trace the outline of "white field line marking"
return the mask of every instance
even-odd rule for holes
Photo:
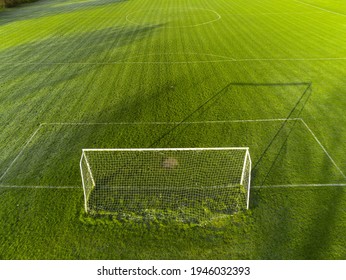
[[[243,120],[234,120],[212,121],[206,121],[184,122],[185,123],[177,122],[151,122],[123,123],[69,123],[43,123],[46,125],[166,125],[173,124],[171,125],[182,124],[202,124],[231,123],[235,123],[258,122],[264,122],[287,121],[297,121],[297,120],[301,121],[308,130],[313,137],[333,164],[344,178],[346,179],[345,175],[328,152],[315,135],[309,127],[302,118],[294,118],[290,119],[280,118],[274,119],[265,119]]]
[[[281,185],[272,185],[254,186],[250,187],[253,188],[278,188],[282,187],[283,188],[300,187],[321,187],[326,186],[341,187],[345,187],[346,185],[346,183],[338,183],[332,184],[334,183],[330,183],[326,184],[299,184]]]
[[[271,61],[275,62],[284,61],[342,61],[346,60],[346,57],[330,57],[308,58],[240,58],[238,59],[229,57],[229,59],[210,60],[200,61],[196,60],[196,61],[140,61],[135,62],[125,61],[119,61],[97,62],[2,62],[3,65],[115,65],[130,64],[128,65],[135,64],[133,65],[140,64],[154,64],[152,65],[159,64],[196,64],[215,63],[238,62],[252,62]]]
[[[1,180],[6,174],[15,162],[23,152],[27,146],[35,136],[40,128],[44,125],[151,125],[156,125],[179,124],[182,122],[146,122],[128,123],[124,122],[114,123],[85,123],[77,122],[73,123],[61,122],[56,122],[54,123],[41,123],[37,129],[31,136],[22,149],[7,169],[0,179]],[[280,118],[274,119],[264,119],[242,120],[234,120],[212,121],[203,121],[189,122],[185,122],[186,124],[215,123],[235,123],[258,122],[264,122],[287,121],[301,121],[308,130],[325,153],[345,179],[346,177],[344,174],[324,147],[309,127],[302,118],[294,118],[290,119]],[[287,187],[310,186],[346,186],[346,184],[340,183],[334,184],[300,184],[280,185],[258,186],[254,186],[251,188],[272,187]],[[77,188],[79,187],[65,186],[67,187],[31,186],[12,186],[14,188],[18,187],[27,188]],[[2,186],[0,184],[0,188],[11,188],[11,186]]]
[[[188,52],[179,52],[171,53],[165,52],[167,53],[158,53],[140,54],[126,58],[126,60],[120,60],[123,62],[129,62],[128,60],[135,58],[152,56],[173,55],[185,55],[183,56],[190,55],[201,55],[214,57],[221,58],[223,59],[219,61],[234,59],[234,58],[228,56],[220,55],[209,53]],[[187,62],[185,61],[180,61],[183,62]]]
[[[31,141],[33,139],[40,129],[42,125],[40,124],[39,126],[34,132],[29,139],[25,144],[23,147],[14,159],[9,166],[5,171],[0,178],[0,182],[2,180],[14,164],[17,160],[22,154]]]
[[[336,12],[328,10],[328,9],[321,8],[321,7],[306,3],[298,0],[294,0],[294,2],[295,2],[305,5],[312,7],[316,9],[317,9],[333,14],[341,16],[346,17],[346,14]]]
[[[330,57],[321,57],[319,58],[252,58],[234,59],[235,62],[257,61],[323,61],[346,60],[346,57],[338,57],[334,58]]]
[[[293,121],[302,120],[299,118],[293,118],[289,119],[283,118],[277,118],[273,119],[258,119],[236,120],[231,120],[209,121],[203,121],[179,122],[120,122],[98,123],[93,123],[71,122],[61,122],[43,123],[40,125],[77,125],[75,126],[82,125],[135,125],[167,125],[172,124],[170,125],[183,124],[203,124],[224,123],[236,123],[257,122],[266,122],[287,121]]]
[[[333,159],[326,149],[318,139],[311,129],[310,128],[302,118],[301,121],[305,126],[311,134],[315,140],[319,145],[333,164],[341,174],[342,175],[345,180],[346,178],[346,176]]]
[[[294,14],[301,15],[318,14],[322,13],[324,12],[320,12],[314,11],[316,12],[278,12],[260,13],[227,13],[227,12],[222,14],[225,15],[244,16],[249,15],[254,16],[271,15],[296,15]]]
[[[79,186],[30,186],[22,185],[24,186],[12,185],[0,185],[0,189],[3,188],[22,188],[39,189],[81,189],[81,187]]]
[[[125,61],[119,61],[97,62],[46,62],[48,63],[42,62],[37,63],[33,62],[4,62],[1,64],[6,65],[112,65],[133,64],[186,64],[196,64],[201,63],[199,64],[208,63],[229,62],[236,61],[235,59],[231,58],[227,59],[213,60],[209,60],[201,61],[203,60],[189,61],[139,61],[135,62]]]
[[[212,23],[213,22],[220,20],[222,18],[220,14],[213,10],[209,9],[201,8],[196,8],[190,7],[188,8],[181,8],[179,9],[183,11],[192,10],[202,10],[209,11],[213,13],[218,17],[215,19],[197,24],[191,25],[172,26],[172,27],[167,26],[163,28],[179,28],[196,27]],[[142,9],[132,12],[126,16],[126,21],[136,25],[141,25],[143,24],[133,21],[132,22],[129,18],[130,15],[135,13],[143,11],[146,12],[152,11],[157,13],[158,11],[162,10],[167,11],[166,9],[162,9],[158,8],[159,9],[152,9],[150,10]]]
[[[41,123],[34,133],[31,136],[18,154],[5,171],[0,178],[0,182],[2,180],[14,164],[22,154],[28,145],[36,135],[42,126],[47,125],[76,125],[74,126],[83,125],[170,125],[168,124],[174,125],[181,124],[181,122],[146,122],[128,123],[124,122],[116,123],[63,123],[56,122],[58,123]],[[183,123],[187,124],[192,124],[211,123],[209,124],[218,123],[223,123],[256,122],[263,122],[268,121],[266,122],[275,121],[284,121],[288,119],[257,119],[258,120],[242,120],[208,121],[185,122]],[[290,120],[298,120],[296,119],[289,119]]]

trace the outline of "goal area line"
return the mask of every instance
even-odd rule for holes
[[[19,188],[54,189],[62,188],[67,189],[81,188],[76,186],[34,186],[8,185],[4,184],[3,179],[11,169],[16,162],[22,155],[28,146],[36,136],[42,127],[47,126],[61,125],[62,126],[82,126],[105,125],[172,125],[181,124],[181,122],[108,122],[85,123],[83,122],[52,122],[46,123],[44,122],[40,124],[28,138],[18,153],[2,174],[0,178],[0,188]],[[305,128],[323,151],[327,157],[345,180],[345,183],[334,183],[312,184],[308,183],[304,184],[291,184],[275,185],[253,186],[251,188],[280,187],[289,187],[312,186],[316,187],[321,186],[335,186],[340,187],[346,186],[346,175],[337,164],[333,158],[308,125],[302,118],[294,118],[290,119],[284,118],[274,118],[270,119],[255,119],[237,120],[203,121],[198,121],[184,122],[184,124],[206,124],[239,123],[273,122],[286,121],[298,121],[302,123]],[[177,148],[181,150],[186,148]],[[217,150],[221,148],[213,148]],[[246,147],[241,149],[247,149]],[[190,147],[185,149],[191,149]],[[114,150],[113,148],[108,150]],[[129,150],[128,148],[123,150]]]

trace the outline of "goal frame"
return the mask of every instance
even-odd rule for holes
[[[245,151],[245,154],[243,162],[242,173],[240,181],[240,185],[244,186],[245,176],[245,171],[248,164],[249,172],[245,188],[246,190],[246,209],[249,209],[250,188],[251,184],[251,177],[252,161],[250,156],[249,147],[209,147],[205,148],[90,148],[82,149],[82,155],[80,161],[80,170],[82,181],[84,196],[84,208],[86,213],[88,213],[88,194],[86,189],[85,182],[83,174],[83,157],[85,160],[87,169],[94,188],[96,185],[93,176],[92,170],[87,157],[85,154],[87,152],[127,152],[156,151],[156,152],[163,151],[205,151],[236,150],[241,150]]]

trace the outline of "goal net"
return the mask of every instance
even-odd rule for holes
[[[219,214],[231,214],[249,207],[249,199],[251,172],[251,160],[248,148],[156,148],[152,149],[83,149],[80,164],[85,202],[85,212],[93,214],[124,214],[141,216],[151,214],[162,216],[169,215],[182,220],[207,218]]]

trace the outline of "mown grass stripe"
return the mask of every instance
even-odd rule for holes
[[[326,9],[322,8],[318,6],[314,5],[304,2],[297,0],[292,0],[298,3],[312,7],[316,9],[317,9],[333,14],[341,16],[346,17],[346,14],[336,12]]]

